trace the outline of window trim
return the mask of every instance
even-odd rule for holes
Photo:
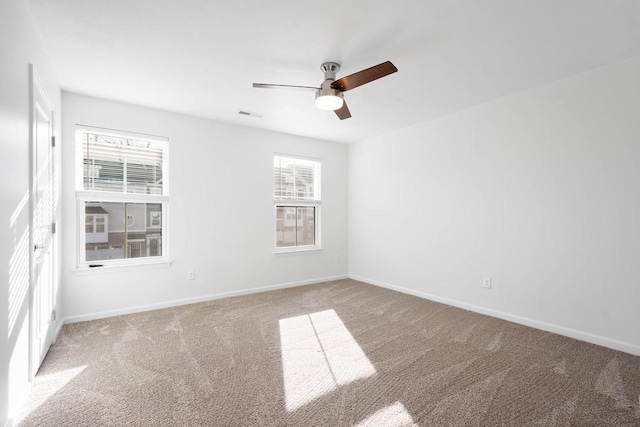
[[[321,159],[317,158],[275,152],[271,158],[272,164],[276,157],[281,157],[317,162],[319,167],[318,169],[319,175],[319,198],[315,200],[303,200],[276,198],[274,193],[274,206],[273,213],[274,237],[273,250],[274,254],[288,254],[306,252],[318,252],[322,251],[321,226],[321,220],[322,214],[321,210],[322,184],[322,163]],[[278,239],[276,225],[278,220],[277,215],[278,208],[292,207],[315,207],[314,228],[314,245],[308,245],[292,246],[280,247],[277,246]],[[272,168],[272,177],[274,172]]]
[[[165,137],[83,125],[75,125],[75,139],[76,157],[74,165],[76,181],[75,186],[77,247],[75,272],[95,272],[104,269],[112,271],[128,269],[138,267],[147,267],[155,265],[170,265],[168,237],[169,209],[169,139]],[[84,157],[82,137],[86,132],[125,138],[145,140],[163,143],[163,157],[162,161],[163,175],[163,195],[84,190],[83,185],[83,167]],[[161,239],[162,255],[151,257],[128,258],[91,261],[86,261],[86,240],[84,223],[85,213],[85,203],[91,201],[110,203],[137,203],[158,204],[162,205],[161,225],[153,230],[161,230]]]

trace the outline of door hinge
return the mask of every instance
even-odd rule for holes
[[[56,138],[57,137],[53,136],[51,138],[51,143],[52,147],[55,147],[56,145]]]
[[[54,235],[56,233],[57,225],[55,222],[51,224],[51,230]]]
[[[57,314],[55,308],[53,311],[52,309],[51,315],[51,319],[49,320],[54,321],[57,319]]]

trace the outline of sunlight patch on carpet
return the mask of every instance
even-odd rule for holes
[[[28,404],[25,408],[18,421],[22,420],[44,403],[55,394],[67,385],[71,380],[84,371],[87,365],[48,374],[38,375],[35,380],[33,388],[30,394]]]
[[[359,423],[355,425],[355,427],[378,426],[401,427],[410,427],[419,426],[414,421],[412,417],[401,402],[397,401],[396,402],[375,412]]]
[[[284,385],[287,411],[293,411],[343,385],[372,376],[377,372],[335,311],[331,309],[324,311],[279,320]]]

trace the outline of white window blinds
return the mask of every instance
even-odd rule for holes
[[[320,189],[320,162],[316,160],[296,158],[274,155],[274,200],[317,201],[321,200]]]
[[[164,174],[164,166],[167,160],[167,141],[140,139],[83,131],[82,136],[83,168],[83,189],[91,191],[102,191],[134,194],[165,195],[163,178]]]

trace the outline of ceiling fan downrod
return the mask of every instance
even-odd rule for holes
[[[325,80],[329,79],[334,80],[336,79],[336,75],[340,68],[340,64],[333,62],[327,62],[322,64],[320,68],[323,72],[325,76]]]

